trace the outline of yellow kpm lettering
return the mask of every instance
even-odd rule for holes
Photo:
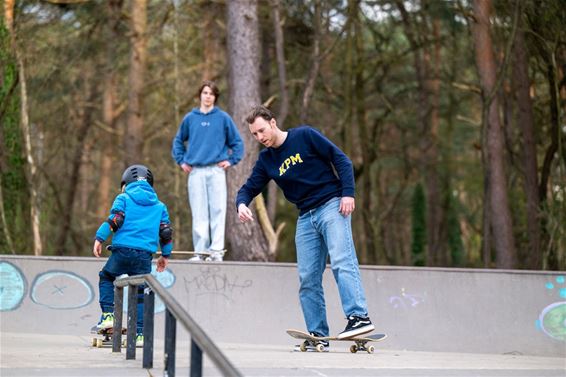
[[[290,156],[290,158],[292,162],[293,166],[294,165],[297,163],[301,163],[303,162],[301,158],[299,153],[298,153],[294,156]]]
[[[291,165],[295,165],[298,163],[303,163],[299,153],[298,153],[294,156],[290,156],[289,158],[285,159],[283,163],[280,167],[279,170],[280,176],[281,176],[288,170]]]

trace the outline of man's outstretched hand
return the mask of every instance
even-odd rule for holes
[[[241,203],[238,207],[238,216],[241,222],[244,223],[251,221],[253,221],[253,215],[251,211],[245,204]]]

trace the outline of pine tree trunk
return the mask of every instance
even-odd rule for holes
[[[227,3],[227,15],[228,43],[229,69],[229,110],[237,126],[245,146],[245,154],[241,162],[228,170],[228,195],[227,234],[230,245],[230,255],[235,260],[249,260],[268,261],[268,244],[260,225],[253,205],[250,207],[254,213],[255,222],[243,224],[238,219],[235,207],[235,196],[240,187],[244,184],[258,157],[259,146],[249,131],[245,118],[251,107],[260,104],[259,85],[259,63],[260,45],[258,31],[257,1],[251,0],[234,0]]]
[[[106,37],[105,42],[107,43],[105,69],[103,81],[102,116],[103,122],[106,127],[111,130],[115,130],[116,126],[117,112],[116,108],[117,98],[117,75],[115,66],[116,46],[119,39],[119,26],[122,4],[122,0],[111,0],[106,3],[106,20],[105,31]],[[100,176],[97,190],[98,194],[97,217],[102,220],[108,213],[111,204],[110,192],[115,190],[111,190],[111,181],[113,165],[113,151],[117,149],[116,136],[105,132],[100,138],[102,144],[102,152],[99,172]]]
[[[541,237],[541,219],[539,193],[538,193],[537,158],[533,107],[530,95],[530,83],[528,71],[528,59],[523,30],[519,30],[516,36],[514,48],[515,60],[513,67],[513,76],[518,109],[517,122],[522,135],[522,155],[526,201],[526,216],[528,239],[528,248],[525,254],[525,267],[532,269],[540,269],[542,265],[540,241]]]
[[[76,138],[73,144],[73,150],[71,163],[71,174],[65,186],[67,191],[63,202],[64,208],[64,212],[61,217],[60,223],[58,227],[59,233],[56,245],[58,255],[77,255],[75,249],[70,249],[67,245],[67,240],[72,231],[72,226],[74,218],[74,206],[77,190],[79,183],[81,166],[83,159],[84,146],[88,132],[93,122],[93,107],[89,105],[95,102],[96,96],[96,89],[93,83],[93,68],[87,67],[83,73],[84,91],[83,93],[78,94],[75,102],[83,105],[75,110],[76,114],[72,118],[76,118]]]
[[[124,137],[125,157],[126,166],[137,163],[142,163],[143,133],[142,99],[146,67],[147,43],[146,31],[147,23],[147,0],[137,0],[131,2],[131,35],[130,39],[131,47],[130,54],[129,85],[127,127],[126,132]]]
[[[496,255],[496,267],[501,268],[516,268],[517,260],[507,189],[507,181],[504,169],[504,135],[498,112],[499,106],[497,98],[494,94],[496,87],[496,67],[490,31],[490,23],[491,1],[485,0],[474,0],[473,5],[475,20],[472,28],[475,45],[475,54],[477,67],[484,100],[484,114],[483,119],[486,135],[484,148],[487,155],[485,170],[487,182],[489,212],[489,216]],[[484,232],[488,231],[484,227]]]

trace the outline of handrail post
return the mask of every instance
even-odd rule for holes
[[[113,341],[112,348],[112,352],[121,352],[122,333],[123,311],[123,287],[114,286],[114,316],[113,333],[112,337]]]
[[[202,377],[202,351],[201,349],[194,340],[191,340],[191,344],[190,367],[190,377]]]
[[[165,346],[164,375],[168,377],[173,377],[175,376],[176,336],[176,318],[167,307],[165,314]]]
[[[155,295],[152,289],[149,286],[144,289],[144,319],[143,334],[144,338],[143,353],[143,368],[149,369],[153,367],[154,336],[154,317]]]
[[[135,359],[136,355],[136,345],[137,323],[137,294],[138,286],[129,284],[128,287],[128,310],[127,333],[127,339],[126,360]]]
[[[180,305],[166,289],[150,274],[146,274],[117,279],[114,283],[115,287],[115,326],[121,330],[122,326],[123,304],[123,287],[129,287],[128,296],[128,317],[127,334],[128,338],[126,359],[135,359],[135,347],[137,331],[137,286],[147,284],[148,288],[143,290],[144,294],[144,319],[143,334],[145,339],[144,346],[144,357],[143,366],[148,369],[153,366],[154,326],[155,295],[159,296],[165,304],[165,341],[164,364],[164,376],[175,377],[176,345],[176,324],[178,319],[191,336],[191,361],[190,372],[191,376],[202,376],[202,356],[203,352],[207,354],[223,375],[238,377],[242,375],[215,345],[198,324]],[[117,331],[113,346],[120,350],[121,331]]]

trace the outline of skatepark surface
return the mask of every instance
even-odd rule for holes
[[[292,339],[287,345],[217,343],[219,347],[244,376],[420,376],[499,376],[528,377],[565,376],[566,369],[564,358],[517,355],[502,355],[382,350],[378,348],[374,354],[361,353],[351,354],[346,347],[331,344],[331,351],[327,353],[306,352],[294,352]],[[90,336],[78,336],[2,333],[2,343],[0,376],[5,377],[74,376],[134,376],[143,377],[163,375],[163,342],[156,342],[154,365],[153,369],[142,369],[141,350],[137,351],[136,360],[125,360],[125,350],[120,353],[113,353],[111,348],[95,348],[90,345]],[[176,376],[189,376],[189,341],[179,341],[177,345]],[[203,376],[220,376],[219,371],[204,357]]]
[[[531,377],[566,376],[566,322],[555,322],[564,315],[564,273],[545,273],[499,272],[388,268],[361,268],[368,292],[368,304],[378,332],[388,333],[388,339],[375,343],[375,353],[349,353],[349,342],[331,342],[329,353],[296,352],[293,347],[300,342],[284,333],[286,328],[303,328],[302,317],[298,306],[296,269],[292,264],[190,263],[172,260],[170,267],[176,279],[163,281],[173,295],[200,324],[218,347],[244,376],[525,376]],[[90,258],[26,258],[1,256],[0,264],[0,376],[81,376],[164,376],[163,308],[156,304],[154,364],[152,369],[142,369],[142,350],[138,348],[135,360],[125,360],[125,349],[115,354],[111,348],[91,347],[90,327],[99,319],[97,273],[105,260]],[[331,275],[327,270],[324,283],[327,294],[327,310],[332,332],[339,332],[345,323]],[[177,326],[176,376],[189,376],[190,334]],[[220,372],[204,354],[203,376],[221,376]],[[467,299],[459,301],[451,295],[453,289]],[[492,297],[496,289],[501,295],[497,298]]]

